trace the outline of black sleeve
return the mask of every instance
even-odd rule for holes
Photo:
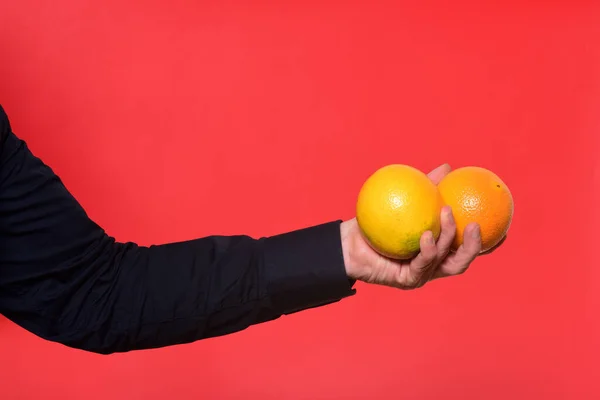
[[[43,338],[72,347],[105,354],[185,343],[239,331],[251,325],[275,319],[282,315],[334,302],[355,293],[344,269],[338,221],[266,238],[255,239],[247,236],[212,236],[184,242],[145,247],[132,243],[118,243],[89,218],[84,210],[49,167],[31,153],[26,144],[11,131],[6,116],[0,107],[0,126],[5,136],[0,147],[0,313],[29,331]]]

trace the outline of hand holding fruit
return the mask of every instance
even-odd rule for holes
[[[433,279],[464,273],[479,254],[491,251],[502,243],[511,222],[513,209],[512,198],[507,187],[496,175],[482,168],[468,167],[451,172],[449,165],[442,165],[426,175],[411,167],[400,165],[391,165],[378,170],[364,184],[357,202],[357,218],[341,223],[341,235],[346,271],[349,277],[367,282],[406,289],[418,288]]]

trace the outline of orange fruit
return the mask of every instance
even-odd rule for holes
[[[488,251],[495,246],[505,237],[511,224],[514,210],[513,197],[507,185],[493,172],[484,168],[472,166],[468,166],[454,170],[444,177],[438,184],[438,189],[445,204],[451,206],[457,229],[452,249],[456,250],[463,242],[464,230],[469,223],[476,222],[480,227],[482,243],[482,252]]]
[[[427,175],[415,168],[406,165],[394,164],[380,168],[365,181],[359,193],[356,208],[357,221],[364,238],[373,249],[385,257],[396,259],[408,259],[414,257],[420,249],[420,237],[427,231],[432,231],[435,240],[439,237],[441,229],[440,215],[443,204],[437,188]]]

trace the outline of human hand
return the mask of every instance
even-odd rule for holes
[[[431,231],[424,232],[420,240],[420,253],[411,260],[393,260],[382,256],[374,250],[364,239],[357,222],[356,218],[343,222],[340,227],[344,260],[348,277],[370,283],[405,289],[415,289],[434,279],[463,274],[480,253],[481,249],[481,238],[479,225],[473,222],[467,226],[464,232],[464,243],[454,252],[450,251],[453,240],[456,233],[456,227],[450,208],[446,206],[442,209],[441,218],[441,232],[436,244]],[[442,178],[449,173],[451,169],[449,165],[445,164],[427,174],[436,186]]]

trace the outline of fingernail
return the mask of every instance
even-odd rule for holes
[[[452,211],[450,206],[445,206],[444,211],[446,217],[448,221],[449,222],[453,222],[454,218],[453,217]]]
[[[480,237],[480,229],[479,225],[476,225],[473,229],[472,234],[472,238],[477,239],[481,238]]]
[[[427,243],[431,245],[434,244],[434,239],[433,234],[430,230],[429,232],[428,230],[426,239]]]

